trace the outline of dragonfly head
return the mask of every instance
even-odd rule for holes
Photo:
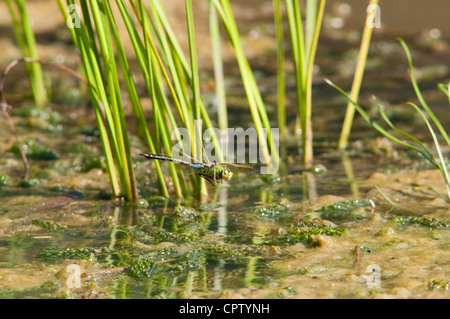
[[[233,173],[229,168],[225,167],[221,170],[220,176],[222,180],[228,181],[232,178],[233,174]]]

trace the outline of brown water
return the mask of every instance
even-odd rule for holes
[[[352,18],[348,17],[348,29],[334,29],[330,27],[335,2],[331,1],[318,51],[313,114],[316,163],[328,169],[316,174],[304,172],[298,152],[299,140],[292,136],[282,141],[283,164],[275,177],[237,173],[229,183],[218,188],[209,188],[210,198],[207,204],[199,205],[189,197],[182,201],[162,199],[157,194],[156,180],[151,176],[152,164],[137,155],[146,148],[134,134],[131,139],[132,151],[142,203],[130,205],[109,197],[109,182],[95,129],[95,121],[74,80],[58,71],[46,69],[52,80],[54,101],[49,111],[36,114],[26,108],[31,105],[29,91],[20,66],[8,77],[8,99],[16,111],[14,119],[20,140],[37,139],[52,160],[30,159],[31,168],[30,183],[21,182],[23,167],[19,156],[10,151],[15,141],[5,117],[0,117],[0,174],[10,178],[0,189],[0,297],[5,298],[447,298],[450,276],[449,206],[442,175],[418,156],[382,138],[359,117],[355,121],[350,149],[344,153],[336,152],[336,144],[345,108],[337,93],[322,81],[326,76],[345,89],[350,87],[360,35],[353,29]],[[374,94],[387,105],[391,118],[403,128],[428,141],[429,137],[422,122],[404,103],[415,99],[408,76],[405,57],[388,18],[392,9],[382,7],[387,27],[376,30],[361,94],[361,102],[370,107],[370,96]],[[246,3],[237,11],[250,61],[257,72],[272,121],[276,126],[276,84],[274,74],[273,34],[269,1],[249,11]],[[448,79],[446,29],[437,40],[425,25],[418,31],[410,30],[405,20],[403,34],[410,45],[424,95],[446,127],[448,102],[435,85]],[[37,36],[44,60],[61,55],[71,67],[77,63],[56,10],[52,20],[38,17],[45,10],[33,10],[39,29]],[[245,126],[251,121],[239,78],[233,75],[236,65],[231,58],[228,63],[230,122]],[[1,68],[17,56],[6,12],[1,6]],[[288,74],[288,111],[293,119],[296,112],[292,75]],[[211,78],[209,52],[206,44],[200,53],[205,78]],[[55,10],[53,2],[37,1],[29,4]],[[73,288],[74,280],[74,269],[80,271],[80,288]],[[214,94],[205,83],[203,92],[206,102]],[[173,5],[174,17],[182,17],[184,9]],[[198,21],[205,12],[204,4],[200,3]],[[197,30],[201,33],[205,27],[200,21]],[[294,129],[295,121],[289,121],[290,131]],[[133,116],[128,109],[131,130]]]

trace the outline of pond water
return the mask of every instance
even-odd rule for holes
[[[111,197],[109,181],[94,118],[82,90],[70,76],[55,70],[45,69],[51,78],[53,101],[49,109],[34,108],[20,66],[7,79],[7,99],[14,107],[12,113],[19,140],[26,143],[31,167],[29,181],[22,181],[23,165],[14,145],[16,141],[5,117],[0,118],[0,298],[449,298],[450,258],[449,204],[442,175],[422,158],[382,137],[359,117],[355,119],[349,150],[337,152],[337,143],[346,104],[322,79],[329,78],[343,88],[350,88],[359,42],[359,31],[334,29],[325,25],[318,52],[315,82],[313,123],[316,171],[305,171],[299,154],[300,140],[295,134],[281,139],[282,164],[276,177],[236,172],[231,181],[215,188],[208,187],[209,199],[201,205],[191,198],[180,200],[158,196],[156,180],[152,174],[153,164],[137,154],[147,151],[134,130],[131,109],[128,114],[132,152],[141,201],[132,205]],[[402,128],[428,142],[432,141],[419,117],[404,102],[416,100],[407,71],[406,56],[393,34],[381,30],[375,33],[361,94],[361,103],[377,114],[370,95],[376,95],[385,105],[391,119]],[[425,98],[433,107],[445,127],[449,127],[448,101],[436,85],[448,79],[448,47],[443,38],[435,38],[428,31],[404,35],[411,49]],[[255,70],[274,125],[276,121],[276,86],[273,44],[273,30],[266,26],[271,21],[270,2],[247,16],[244,9],[239,16],[251,63]],[[42,25],[37,37],[48,60],[61,54],[72,67],[77,59],[66,40],[60,21],[56,18]],[[248,126],[251,119],[234,60],[227,61],[230,122],[238,126]],[[3,52],[1,56],[1,69],[16,57],[12,33],[2,32]],[[294,119],[296,113],[293,74],[287,74],[288,118]],[[204,101],[212,101],[212,93],[205,79]],[[213,78],[205,61],[203,79]],[[294,131],[296,120],[289,120],[289,130]],[[52,2],[39,1],[53,11]],[[178,8],[177,14],[183,14],[183,8]],[[202,52],[206,61],[209,52]]]

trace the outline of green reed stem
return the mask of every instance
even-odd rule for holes
[[[412,145],[396,137],[390,133],[380,125],[376,122],[372,120],[368,114],[364,110],[361,106],[351,99],[351,97],[340,88],[332,82],[327,79],[325,81],[330,85],[340,92],[349,102],[353,104],[356,109],[365,120],[373,127],[385,136],[395,142],[401,145],[409,148],[419,153],[426,159],[435,166],[438,167],[436,162],[433,158],[430,151],[426,148],[424,144],[415,138],[411,139],[419,144],[419,146]],[[409,138],[412,136],[396,128],[395,129],[397,132]],[[384,119],[388,117],[382,114],[385,114],[381,107],[378,108]],[[389,121],[386,123],[393,128],[394,128],[393,124]]]
[[[280,135],[284,135],[286,132],[286,126],[285,85],[285,67],[284,46],[283,23],[282,19],[281,4],[281,0],[273,0],[274,14],[274,22],[276,34],[277,46],[277,112],[278,124],[280,132]]]
[[[90,0],[90,8],[95,25],[104,67],[106,75],[109,97],[108,101],[111,108],[117,148],[115,151],[118,161],[118,172],[120,177],[122,192],[127,199],[133,201],[138,198],[133,167],[132,168],[131,154],[128,139],[127,128],[124,115],[122,101],[113,45],[104,6],[99,4],[96,0]]]
[[[180,72],[180,66],[183,71],[188,83],[192,83],[192,74],[191,69],[188,65],[182,49],[178,42],[175,34],[169,24],[161,4],[159,0],[149,0],[151,11],[161,24],[164,32],[160,29],[156,33],[158,36],[165,35],[170,44],[171,55],[165,55],[166,59],[171,56],[173,60],[173,67],[171,67],[170,60],[167,61],[174,83],[180,87],[176,89],[178,96],[186,96],[187,100],[187,93],[185,90],[185,83],[181,80],[184,78]],[[222,148],[220,144],[220,140],[215,134],[214,130],[210,130],[211,134],[212,142],[215,146],[216,156],[219,162],[223,162]],[[199,105],[202,119],[206,129],[213,128],[211,120],[201,100]],[[191,123],[186,122],[186,126],[190,132],[194,132],[193,123],[193,116],[191,111]],[[189,106],[189,110],[193,110],[193,106]],[[191,104],[187,101],[187,105]]]
[[[88,3],[81,1],[80,5],[84,16],[84,24],[79,28],[74,28],[72,33],[75,37],[85,69],[93,103],[98,126],[101,133],[100,138],[103,146],[114,195],[121,195],[130,201],[137,200],[138,196],[131,156],[119,82],[115,59],[115,53],[108,21],[108,12],[109,4],[92,0]],[[65,11],[61,10],[67,20],[67,15]],[[74,1],[67,1],[67,4],[74,4]],[[60,2],[60,9],[65,7]],[[98,46],[95,40],[98,39]]]
[[[366,62],[372,34],[373,28],[367,22],[370,15],[373,15],[373,12],[367,12],[362,38],[358,59],[350,95],[353,101],[358,101],[359,94],[364,72]],[[352,103],[348,103],[345,117],[340,137],[338,144],[338,149],[345,149],[347,146],[355,111],[355,109]],[[370,0],[369,5],[378,5],[378,0]]]
[[[233,46],[240,70],[242,79],[246,93],[249,106],[255,128],[257,132],[260,145],[265,163],[271,163],[272,158],[277,167],[279,163],[279,155],[277,150],[274,146],[274,142],[271,133],[270,125],[265,107],[253,73],[243,51],[237,26],[228,0],[214,0],[216,8],[220,15],[232,46]],[[272,157],[270,158],[268,143],[271,147]],[[265,128],[268,135],[263,134]]]
[[[193,93],[193,111],[195,124],[194,127],[195,131],[193,135],[191,136],[193,141],[193,158],[199,162],[203,162],[202,158],[203,152],[202,140],[203,138],[201,122],[201,105],[200,88],[198,70],[194,27],[194,23],[191,0],[186,0],[185,3],[188,34],[191,69],[191,86]],[[198,191],[200,200],[203,200],[206,193],[205,180],[199,176],[197,178],[199,187]]]
[[[309,46],[310,49],[308,54],[308,58],[307,62],[305,79],[306,83],[306,105],[305,118],[306,116],[304,132],[305,130],[304,160],[307,166],[311,165],[313,160],[313,147],[312,116],[312,88],[313,70],[316,53],[317,49],[318,41],[322,23],[324,12],[326,0],[321,0],[319,6],[317,17],[315,21],[316,23],[310,45]]]
[[[415,77],[413,65],[410,51],[406,43],[403,39],[399,38],[398,40],[404,49],[405,53],[406,53],[409,67],[411,81],[415,92],[422,106],[437,127],[448,145],[450,146],[450,139],[447,133],[442,125],[430,108],[426,102],[422,95],[416,79]]]
[[[145,43],[142,54],[146,59],[147,71],[149,74],[145,77],[149,79],[149,83],[147,83],[148,91],[152,101],[155,127],[155,134],[161,138],[163,145],[168,156],[171,156],[171,150],[173,146],[168,125],[164,114],[164,108],[170,115],[170,119],[172,116],[170,108],[162,107],[167,102],[161,97],[165,94],[162,92],[163,88],[160,84],[162,80],[160,76],[157,53],[155,49],[149,32],[148,31],[150,26],[148,24],[149,20],[145,19],[145,13],[142,0],[139,0],[139,13],[141,18],[140,21],[143,29],[144,45]],[[169,169],[172,179],[175,192],[177,197],[183,197],[184,190],[180,181],[178,171],[180,168],[173,163],[168,163]],[[140,45],[135,45],[136,49]],[[140,38],[136,38],[137,41]]]
[[[14,8],[11,0],[5,0],[11,17],[14,33],[23,57],[29,57],[38,60],[39,58],[37,51],[36,41],[26,7],[26,0],[14,0],[16,6],[17,12]],[[30,86],[36,106],[43,106],[48,104],[48,98],[42,71],[42,67],[40,63],[25,63],[25,68],[30,82]]]
[[[316,30],[317,14],[318,3],[317,0],[307,0],[306,3],[306,8],[305,29],[305,30],[306,52],[310,52],[313,41],[315,30]]]
[[[147,121],[145,117],[131,72],[129,67],[127,58],[119,34],[115,19],[108,1],[103,0],[104,7],[105,6],[115,45],[117,51],[117,55],[123,76],[129,98],[139,127],[143,132],[149,147],[150,152],[156,153],[154,142],[147,125]],[[168,193],[160,163],[155,160],[155,169],[160,191],[163,196],[168,197]]]
[[[83,63],[84,68],[88,83],[89,83],[88,87],[92,98],[93,108],[99,131],[99,136],[102,144],[105,157],[107,164],[107,169],[110,179],[112,190],[114,196],[119,196],[121,192],[120,184],[117,175],[117,171],[112,150],[112,146],[109,139],[107,126],[105,122],[110,123],[112,122],[107,120],[111,118],[105,107],[107,101],[103,86],[101,77],[98,68],[97,59],[91,46],[92,42],[87,40],[85,24],[84,24],[79,28],[75,28],[71,33],[80,52],[81,59]],[[66,21],[68,19],[68,15],[65,9],[67,7],[63,5],[62,0],[58,0],[61,11]],[[67,1],[67,5],[74,4],[74,1]]]
[[[316,53],[318,40],[322,23],[326,0],[321,0],[317,9],[317,2],[308,2],[307,9],[307,26],[306,35],[304,34],[301,17],[301,12],[299,2],[294,0],[286,0],[286,7],[290,36],[292,55],[294,64],[296,84],[296,88],[298,100],[298,109],[302,134],[304,164],[310,166],[313,160],[313,142],[311,116],[312,112],[312,81],[314,61]]]
[[[442,176],[444,177],[444,181],[445,181],[448,198],[450,199],[450,178],[446,162],[443,156],[441,149],[440,144],[436,135],[430,123],[425,114],[416,104],[409,102],[409,104],[413,106],[420,115],[425,123],[426,123],[428,129],[433,139],[439,159],[438,166]]]

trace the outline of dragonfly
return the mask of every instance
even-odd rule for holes
[[[195,171],[196,173],[209,182],[214,186],[218,183],[231,180],[233,173],[230,168],[222,164],[214,162],[212,163],[191,163],[191,162],[163,155],[152,154],[148,153],[140,154],[148,159],[152,159],[164,161],[169,161],[174,163],[183,165],[189,167]]]

